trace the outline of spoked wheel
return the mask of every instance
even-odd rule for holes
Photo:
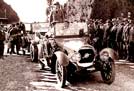
[[[30,56],[32,60],[33,63],[34,58],[33,54],[34,56],[33,51],[30,51]]]
[[[56,75],[58,84],[61,88],[65,87],[65,85],[67,77],[66,78],[67,74],[67,70],[66,67],[63,66],[59,64],[58,60],[56,63]]]
[[[32,49],[34,50],[30,49],[30,55],[33,63],[34,62],[38,62],[38,49],[36,48]]]
[[[102,66],[101,74],[102,78],[105,83],[110,84],[114,81],[115,77],[115,66],[114,62],[110,57],[108,60],[103,63],[103,68]]]

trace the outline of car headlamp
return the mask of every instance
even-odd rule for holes
[[[72,58],[73,62],[77,62],[80,61],[81,57],[82,56],[78,53],[74,53],[76,54],[73,54]]]
[[[109,58],[109,53],[108,52],[104,52],[100,55],[100,59],[103,61],[107,61]]]
[[[85,53],[83,57],[84,58],[89,58],[90,54],[89,53]]]

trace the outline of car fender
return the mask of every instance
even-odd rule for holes
[[[110,48],[105,48],[101,50],[99,54],[100,56],[105,52],[107,52],[109,56],[110,57],[114,60],[118,60],[119,57],[118,56],[117,52]]]
[[[34,47],[33,44],[30,44],[30,52],[34,51]]]
[[[31,44],[30,47],[30,51],[36,53],[34,52],[38,52],[38,48],[37,45],[35,45]]]
[[[43,45],[42,44],[38,44],[37,46],[38,50],[38,59],[44,58],[43,57],[43,52],[44,54],[43,49]]]
[[[59,64],[63,66],[67,66],[69,63],[69,59],[67,55],[63,52],[61,51],[57,51],[56,53],[55,51],[56,58],[57,56],[57,61],[59,61]]]

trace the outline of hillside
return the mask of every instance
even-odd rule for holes
[[[6,16],[8,19],[7,23],[8,21],[8,23],[17,22],[19,21],[19,18],[17,14],[12,8],[11,6],[7,4],[2,0],[0,0],[0,18],[5,18],[5,13],[6,11]]]

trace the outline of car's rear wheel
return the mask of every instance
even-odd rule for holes
[[[104,82],[105,83],[110,84],[114,81],[115,77],[115,66],[114,62],[110,57],[108,60],[104,62],[102,67],[101,74],[102,78]]]
[[[34,62],[38,62],[38,48],[36,48],[32,49],[34,50],[30,49],[30,55],[33,63]]]
[[[66,79],[67,81],[67,68],[64,66],[60,65],[58,61],[56,63],[56,74],[58,86],[63,88],[64,86],[65,88]]]

